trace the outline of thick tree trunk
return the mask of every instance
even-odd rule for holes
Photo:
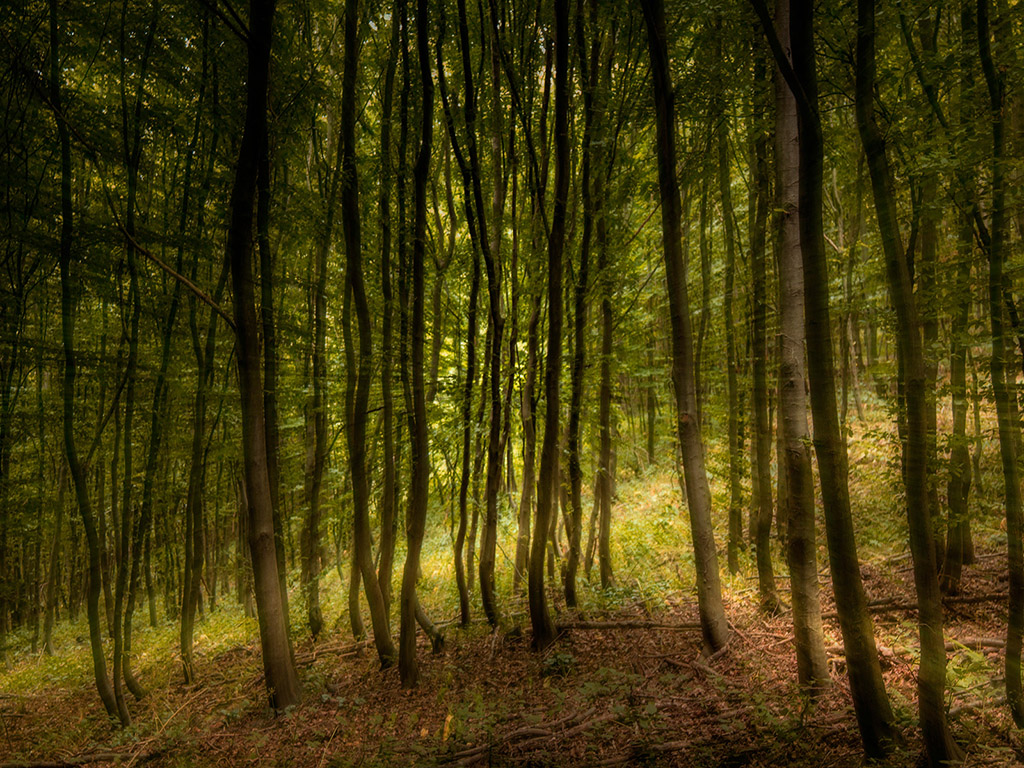
[[[647,29],[657,122],[657,150],[661,204],[663,245],[672,325],[673,380],[676,396],[677,422],[696,565],[696,582],[703,640],[707,650],[714,652],[725,646],[728,636],[711,515],[711,498],[698,419],[694,372],[692,335],[687,292],[686,267],[681,250],[681,206],[678,182],[676,178],[675,96],[670,76],[663,0],[641,0]]]
[[[804,367],[804,290],[799,217],[799,140],[795,97],[776,66],[774,70],[775,108],[776,208],[779,212],[777,227],[780,323],[779,404],[779,516],[786,519],[785,536],[789,566],[795,642],[799,683],[807,690],[820,693],[831,684],[824,644],[819,593],[813,474],[810,451]],[[789,49],[790,0],[775,0],[775,23],[779,36]]]

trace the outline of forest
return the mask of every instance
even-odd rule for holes
[[[1016,0],[475,0],[60,0],[17,0],[0,14],[0,766],[701,766],[1014,765],[1024,763],[1024,511],[1022,507],[1024,366],[1024,6]]]

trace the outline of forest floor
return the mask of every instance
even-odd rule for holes
[[[702,659],[685,517],[672,499],[679,490],[668,473],[641,472],[620,486],[617,523],[617,588],[584,587],[583,610],[569,613],[553,593],[565,631],[547,653],[532,652],[525,605],[505,586],[503,629],[493,632],[479,619],[466,629],[447,623],[444,651],[433,656],[424,638],[420,648],[421,678],[416,690],[402,690],[396,669],[380,670],[372,645],[351,643],[343,614],[343,593],[335,570],[324,578],[325,611],[336,623],[316,644],[295,627],[296,657],[305,692],[302,705],[276,716],[267,708],[255,624],[231,604],[208,614],[196,633],[196,685],[181,684],[174,623],[137,629],[135,663],[150,693],[132,706],[133,726],[115,729],[103,712],[92,684],[85,622],[60,624],[54,658],[16,650],[0,675],[0,766],[69,765],[170,766],[614,766],[855,766],[863,764],[823,549],[819,550],[825,629],[833,686],[813,703],[798,691],[790,615],[762,616],[750,552],[739,575],[723,577],[732,635],[724,652]],[[967,766],[1024,764],[1024,734],[1013,727],[1004,700],[1002,663],[1006,618],[1005,534],[1000,531],[998,503],[977,504],[977,564],[966,568],[963,592],[946,603],[950,719],[955,737],[967,752]],[[865,585],[872,603],[886,684],[903,739],[887,764],[912,767],[920,762],[921,741],[916,729],[917,626],[912,571],[891,479],[891,457],[870,447],[877,439],[865,431],[851,441],[851,462]],[[424,602],[438,619],[451,615],[453,605],[446,564],[451,552],[437,541],[423,571]],[[778,575],[780,594],[788,602],[788,578]],[[447,531],[435,532],[434,540],[447,541]]]

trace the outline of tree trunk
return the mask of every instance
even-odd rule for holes
[[[433,136],[433,86],[429,48],[429,20],[427,0],[417,0],[416,27],[417,50],[420,69],[422,101],[422,124],[419,149],[414,168],[414,236],[412,258],[412,314],[411,335],[412,389],[413,411],[411,421],[412,453],[412,470],[407,517],[407,554],[403,574],[401,593],[400,632],[398,665],[402,687],[414,687],[419,679],[416,652],[416,630],[418,601],[416,591],[426,519],[430,474],[429,442],[424,379],[424,275],[425,271],[427,187]],[[355,14],[356,0],[347,0],[348,14]],[[431,625],[420,608],[427,630]]]
[[[810,453],[804,368],[804,290],[800,235],[799,185],[800,181],[799,137],[796,100],[777,65],[774,70],[775,120],[776,194],[780,323],[779,404],[779,515],[786,518],[787,557],[789,566],[795,642],[799,684],[811,692],[821,692],[831,684],[824,644],[819,595],[813,473]],[[775,0],[775,25],[788,50],[790,31],[790,0]]]
[[[773,512],[772,488],[770,471],[771,435],[767,373],[768,356],[767,333],[767,298],[766,227],[770,180],[768,168],[768,136],[764,113],[764,102],[767,95],[767,76],[765,63],[760,55],[756,55],[754,67],[755,102],[753,123],[754,137],[754,184],[755,212],[750,244],[753,293],[752,347],[754,432],[753,437],[757,481],[756,490],[757,515],[755,544],[761,608],[767,613],[776,614],[780,608],[771,556],[771,527]]]
[[[598,27],[597,6],[593,1],[590,5],[590,32],[592,39],[588,58],[584,27],[584,8],[581,3],[576,10],[576,41],[580,63],[580,78],[583,92],[584,114],[580,187],[583,205],[583,218],[579,260],[574,295],[573,335],[574,346],[571,370],[571,387],[568,432],[568,461],[570,512],[570,524],[568,528],[569,550],[565,573],[565,596],[567,608],[577,608],[576,579],[579,566],[583,517],[581,493],[583,475],[580,457],[581,425],[584,377],[586,358],[587,301],[591,244],[593,235],[594,209],[592,178],[594,121],[596,112],[595,99],[601,49],[601,33]]]
[[[686,267],[681,250],[681,207],[679,187],[676,177],[675,96],[670,76],[663,0],[641,0],[646,25],[652,72],[657,125],[657,150],[662,222],[662,234],[672,326],[673,380],[676,395],[677,419],[696,568],[696,582],[702,633],[706,650],[714,652],[723,647],[729,638],[722,598],[718,560],[711,518],[711,499],[698,420],[694,372],[692,335],[687,292]]]
[[[927,373],[921,334],[921,321],[897,219],[892,174],[887,155],[886,141],[874,117],[875,65],[875,0],[858,0],[858,21],[856,83],[857,122],[867,160],[887,269],[890,298],[896,311],[907,428],[904,456],[907,514],[918,604],[921,656],[918,680],[918,701],[920,721],[930,765],[939,766],[963,760],[963,753],[953,740],[946,720],[944,699],[946,662],[941,599],[939,588],[929,500],[928,417]]]
[[[537,508],[529,566],[528,596],[534,647],[540,651],[546,648],[555,640],[555,631],[544,587],[544,555],[549,532],[558,503],[556,483],[561,431],[559,427],[562,341],[562,267],[569,186],[569,149],[568,142],[569,84],[568,38],[569,34],[569,0],[555,0],[554,50],[555,60],[555,175],[554,206],[548,248],[548,340],[545,375],[545,418],[539,477]]]
[[[369,490],[366,456],[367,415],[373,362],[371,318],[364,283],[361,246],[360,213],[355,146],[356,94],[359,20],[358,13],[358,0],[346,0],[344,72],[341,110],[342,168],[341,209],[346,251],[347,277],[357,321],[359,341],[358,368],[347,436],[353,493],[354,556],[357,562],[370,611],[376,649],[382,666],[387,667],[394,663],[395,651],[390,632],[389,620],[373,562],[369,520]]]
[[[743,458],[740,437],[740,414],[737,353],[734,304],[736,296],[735,280],[736,266],[736,242],[728,151],[728,127],[723,103],[719,105],[717,140],[717,170],[725,234],[725,280],[723,305],[726,346],[727,428],[729,455],[728,479],[729,495],[729,520],[728,563],[731,574],[739,571],[738,553],[742,546],[743,510],[741,479]],[[721,23],[719,18],[718,57],[722,59]]]
[[[996,67],[992,50],[988,0],[977,0],[977,25],[979,56],[988,89],[992,139],[992,192],[989,255],[989,303],[992,337],[991,374],[997,413],[1001,461],[1003,471],[1008,550],[1009,592],[1005,674],[1008,704],[1016,726],[1024,728],[1024,697],[1021,680],[1021,651],[1024,628],[1024,549],[1021,542],[1023,529],[1018,455],[1019,429],[1011,408],[1016,395],[1012,380],[1008,381],[1006,359],[1011,352],[1007,348],[1003,303],[1005,244],[1007,238],[1006,215],[1005,120],[1004,73]]]
[[[87,603],[89,631],[94,673],[99,695],[108,716],[115,717],[119,712],[108,674],[102,643],[99,604],[101,587],[99,542],[83,469],[79,461],[75,440],[74,423],[74,400],[76,369],[76,358],[74,346],[74,328],[77,297],[72,289],[78,279],[71,273],[74,241],[70,140],[70,133],[62,103],[60,51],[61,28],[58,23],[58,9],[56,0],[49,0],[50,73],[50,103],[57,126],[60,152],[61,223],[60,231],[59,264],[61,293],[62,341],[64,364],[62,384],[64,450],[86,536],[89,553],[89,581]]]
[[[791,1],[790,34],[792,65],[780,42],[763,1],[752,0],[772,47],[776,62],[796,99],[799,137],[799,221],[805,297],[805,327],[815,447],[820,475],[832,578],[855,710],[866,754],[872,758],[885,758],[896,735],[891,708],[884,687],[857,556],[849,496],[847,453],[838,418],[822,208],[823,188],[823,143],[819,113],[813,27],[813,8],[810,0]]]
[[[271,707],[280,710],[296,704],[300,698],[300,688],[293,661],[285,613],[287,608],[281,596],[271,485],[268,463],[261,360],[252,265],[252,235],[254,206],[260,157],[266,143],[268,88],[274,0],[250,0],[250,26],[247,67],[245,120],[231,195],[227,255],[231,266],[238,373],[242,420],[245,496],[248,508],[248,540],[252,561],[265,680]],[[272,278],[269,274],[263,274],[264,281]]]

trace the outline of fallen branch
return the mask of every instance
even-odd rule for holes
[[[999,698],[988,700],[979,700],[972,702],[966,703],[957,707],[950,708],[948,712],[948,716],[953,717],[957,716],[965,712],[972,711],[992,706],[1000,706],[1005,704],[1007,700],[1006,697],[997,697]]]
[[[947,652],[966,648],[970,650],[980,651],[986,649],[1001,649],[1005,648],[1005,641],[997,638],[978,638],[976,639],[955,640],[945,643],[945,649]]]
[[[461,750],[451,755],[451,762],[463,765],[468,765],[486,756],[490,751],[504,745],[509,746],[518,741],[524,747],[540,740],[546,740],[558,735],[565,735],[573,733],[580,729],[581,725],[587,727],[610,718],[602,717],[590,719],[597,710],[593,708],[581,713],[574,713],[549,722],[526,726],[514,730],[494,741]],[[582,724],[558,733],[556,728],[576,720],[584,720]]]
[[[160,756],[164,752],[164,748],[160,747],[144,754],[134,754],[130,752],[99,752],[65,758],[51,758],[35,761],[13,761],[0,764],[0,768],[68,768],[102,762],[119,762],[127,760],[133,763],[147,762]]]
[[[897,611],[904,611],[913,612],[918,610],[917,602],[899,602],[887,598],[881,600],[869,602],[867,608],[870,613],[881,613]],[[992,593],[983,595],[967,596],[954,596],[944,597],[942,601],[944,606],[956,604],[974,604],[992,602],[1008,599],[1005,593]],[[838,619],[838,613],[833,611],[822,615],[824,619]]]
[[[701,626],[699,622],[666,623],[647,621],[624,620],[626,621],[586,621],[562,623],[558,625],[558,630],[597,630],[620,629],[632,630],[643,629],[660,629],[682,631],[700,630]]]

